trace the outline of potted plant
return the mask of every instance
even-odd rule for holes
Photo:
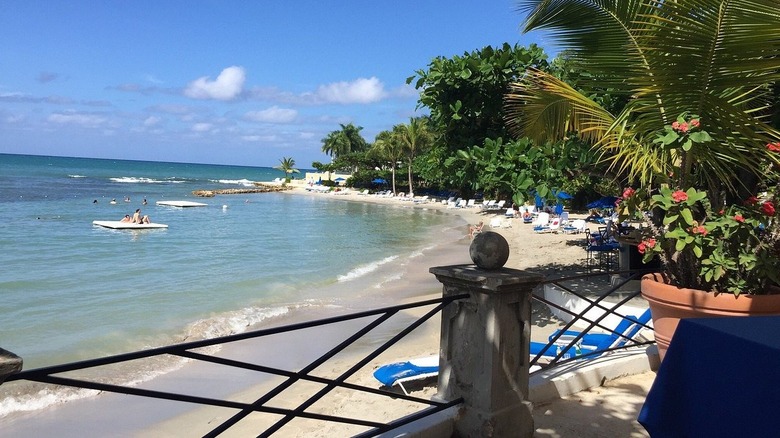
[[[642,239],[637,247],[646,263],[656,256],[661,260],[662,272],[644,276],[641,285],[643,295],[650,304],[659,351],[663,358],[679,319],[685,317],[772,314],[780,314],[780,227],[776,211],[780,195],[780,181],[772,188],[762,187],[760,180],[756,187],[767,190],[736,203],[727,201],[730,197],[716,191],[713,195],[695,186],[697,181],[703,181],[695,173],[705,167],[692,165],[691,169],[677,168],[660,186],[625,190],[619,206],[622,218],[640,219],[643,223],[641,230]],[[655,140],[667,148],[683,164],[690,149],[704,147],[713,139],[702,128],[698,117],[683,114]],[[780,143],[769,143],[765,149],[771,154],[780,154]],[[771,161],[767,161],[764,174],[776,178]]]

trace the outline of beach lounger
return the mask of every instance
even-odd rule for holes
[[[651,313],[649,307],[638,317],[631,315],[624,317],[620,323],[615,328],[613,333],[584,333],[574,330],[568,330],[563,332],[556,330],[549,338],[550,341],[566,339],[574,339],[578,337],[582,345],[589,347],[597,348],[602,345],[607,345],[622,340],[627,341],[634,338],[641,330],[643,325],[648,324],[651,319]]]
[[[407,382],[426,379],[427,378],[437,376],[439,371],[439,358],[437,354],[434,356],[423,357],[401,362],[397,362],[384,365],[376,369],[373,374],[375,378],[385,386],[390,387],[397,385],[401,388],[405,395],[409,395],[407,390],[403,384]]]
[[[585,231],[587,224],[585,220],[581,219],[577,219],[568,224],[563,227],[563,232],[567,234],[577,234]]]

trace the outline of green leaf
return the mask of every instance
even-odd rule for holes
[[[681,251],[685,248],[686,244],[687,243],[683,240],[678,240],[676,241],[675,250],[677,251]]]
[[[685,208],[680,211],[680,214],[685,222],[689,225],[693,225],[693,218],[691,210],[689,208]]]
[[[711,136],[705,131],[700,131],[689,134],[689,139],[697,143],[704,143],[708,142],[712,140]]]
[[[699,245],[693,247],[693,251],[694,255],[698,258],[701,258],[703,253],[702,249]]]
[[[693,143],[690,139],[690,138],[684,142],[682,146],[682,149],[687,152],[688,150],[689,152],[692,147]]]
[[[664,217],[663,224],[666,225],[678,220],[679,216],[680,215],[669,215]]]

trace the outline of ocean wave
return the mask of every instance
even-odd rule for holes
[[[87,178],[87,177],[83,175],[73,174],[72,175],[68,175],[69,178]]]
[[[138,177],[113,177],[108,179],[112,180],[111,181],[119,183],[145,183],[158,184],[171,183],[175,184],[187,182],[184,180],[170,178],[163,180],[154,179],[150,178]]]
[[[385,264],[390,263],[398,258],[397,254],[393,256],[390,256],[378,261],[363,265],[359,266],[346,274],[337,277],[338,282],[343,282],[350,281],[368,274],[375,271],[380,267]]]
[[[247,179],[233,180],[219,179],[221,180],[216,180],[213,182],[217,182],[223,184],[239,185],[247,187],[253,187],[255,182]]]

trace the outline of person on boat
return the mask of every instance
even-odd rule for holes
[[[146,198],[143,198],[142,205],[147,205],[147,201]]]
[[[111,200],[110,203],[111,204],[117,204],[117,202],[115,198]]]
[[[131,219],[130,215],[126,214],[120,221],[121,222],[132,222],[132,217]]]
[[[476,225],[470,226],[469,229],[469,237],[473,239],[474,235],[480,233],[482,230],[484,225],[483,221],[481,221]]]
[[[140,208],[135,211],[135,212],[132,219],[132,223],[141,224],[147,224],[151,223],[151,221],[148,215],[144,216],[141,215],[141,210]]]

